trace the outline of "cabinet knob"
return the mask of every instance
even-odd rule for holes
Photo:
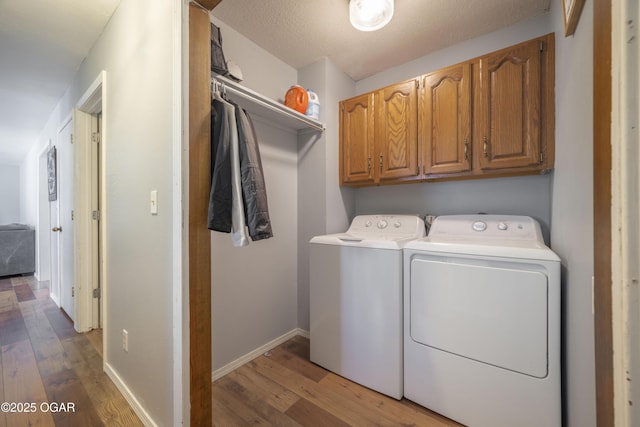
[[[62,227],[53,227],[52,230],[54,232],[60,232],[62,231]]]

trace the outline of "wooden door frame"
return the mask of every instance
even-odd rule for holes
[[[611,120],[612,102],[611,33],[612,5],[611,0],[594,0],[593,64],[594,78],[593,94],[594,98],[593,120],[594,126],[593,160],[594,164],[594,285],[594,320],[597,427],[614,427],[613,337],[612,322],[612,299],[611,194]]]
[[[189,346],[189,421],[185,420],[185,425],[198,426],[212,425],[212,356],[211,313],[211,239],[207,224],[207,216],[210,187],[210,117],[211,110],[210,61],[210,21],[209,12],[222,0],[199,0],[199,4],[193,2],[189,4],[189,105],[188,124],[189,128],[188,207],[188,268]]]

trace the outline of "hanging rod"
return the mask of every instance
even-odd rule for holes
[[[243,105],[248,111],[272,120],[279,121],[287,126],[297,130],[300,129],[309,128],[321,131],[325,131],[325,125],[318,121],[294,110],[280,103],[254,91],[232,80],[220,75],[212,76],[212,86],[219,85],[220,90],[224,93],[235,95],[249,101],[249,105],[243,102]]]

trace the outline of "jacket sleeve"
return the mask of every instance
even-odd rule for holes
[[[232,191],[231,182],[230,144],[230,130],[228,124],[228,118],[223,104],[219,101],[214,99],[212,102],[211,115],[211,186],[208,211],[208,228],[211,230],[230,233],[231,229]]]
[[[273,236],[268,207],[266,190],[258,142],[253,124],[248,114],[241,107],[236,107],[236,113],[240,150],[240,160],[244,206],[245,208],[246,221],[251,239],[255,241],[269,238]]]

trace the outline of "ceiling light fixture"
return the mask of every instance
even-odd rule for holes
[[[350,0],[349,11],[350,21],[353,27],[361,31],[374,31],[383,27],[389,23],[394,13],[394,0]]]

